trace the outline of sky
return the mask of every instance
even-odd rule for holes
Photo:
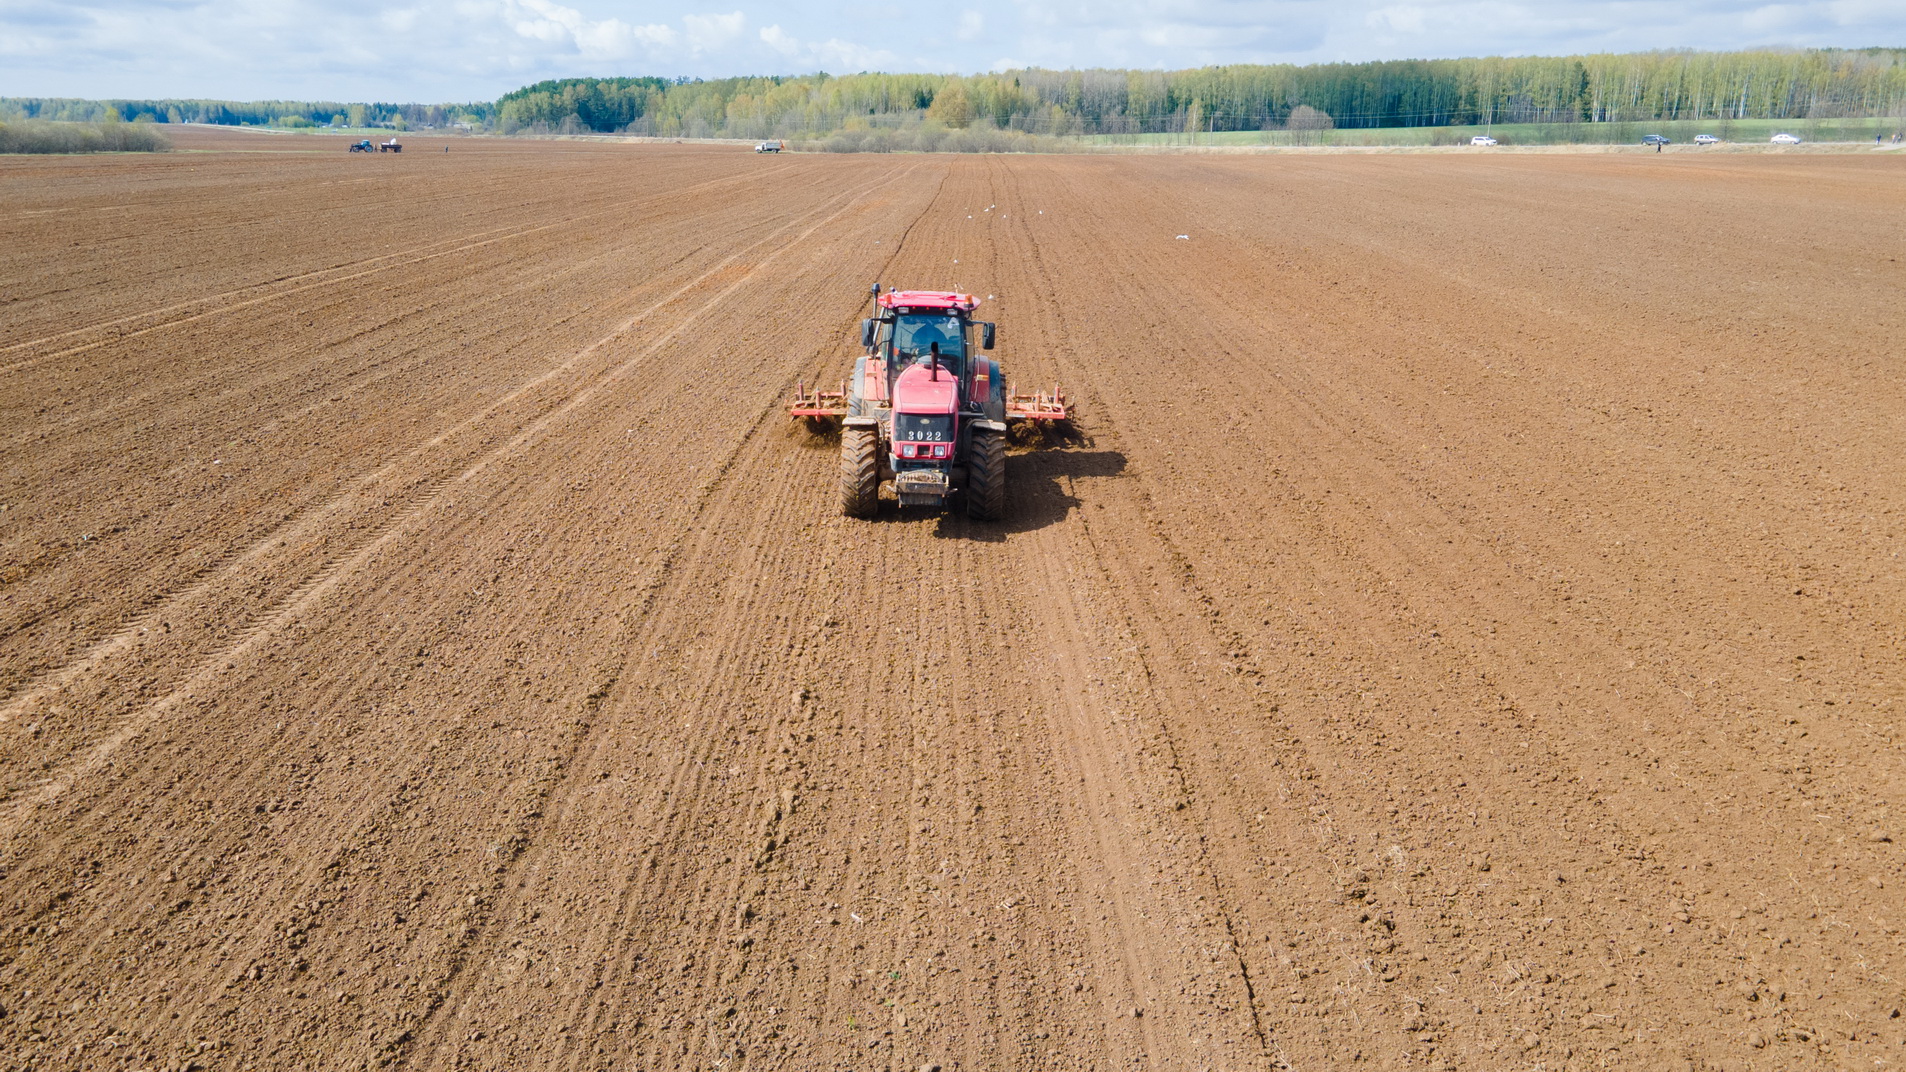
[[[1614,0],[979,0],[941,4],[855,3],[809,0],[650,3],[610,0],[0,0],[0,96],[329,100],[433,103],[490,100],[520,86],[556,77],[649,75],[702,77],[872,70],[971,73],[1030,66],[1180,68],[1236,63],[1293,63],[1691,48],[1906,46],[1906,0]]]

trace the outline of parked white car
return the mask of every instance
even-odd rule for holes
[[[1722,139],[1714,135],[1708,134],[1699,134],[1694,137],[1694,143],[1698,145],[1711,145],[1720,143]]]
[[[1499,143],[1492,137],[1484,135],[1473,136],[1470,143],[1471,146],[1495,146]]]
[[[1771,143],[1789,145],[1800,144],[1802,140],[1798,137],[1787,133],[1777,133],[1771,137]]]

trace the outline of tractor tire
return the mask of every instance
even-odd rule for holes
[[[866,416],[865,395],[865,373],[866,357],[856,359],[850,385],[848,400],[848,416],[853,417]]]
[[[865,519],[875,516],[878,504],[878,435],[873,429],[849,427],[841,431],[841,511],[844,516]]]
[[[989,431],[975,431],[971,441],[967,469],[966,508],[969,518],[980,521],[997,521],[1003,516],[1005,507],[1006,445],[1004,437],[998,433]]]

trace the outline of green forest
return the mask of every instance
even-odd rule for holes
[[[0,97],[0,122],[30,120],[91,123],[108,122],[196,123],[237,126],[265,126],[286,129],[344,128],[421,129],[461,126],[477,129],[486,127],[495,107],[492,103],[446,104],[347,103],[324,101],[268,101],[240,102],[188,99],[101,99]]]
[[[337,128],[458,129],[505,133],[627,133],[652,136],[809,139],[874,137],[884,131],[1001,132],[1027,137],[1459,127],[1480,124],[1610,124],[1740,120],[1906,118],[1906,49],[1713,51],[1676,51],[1548,57],[1495,57],[1306,65],[1240,65],[1173,71],[1027,69],[972,76],[874,73],[704,80],[648,77],[574,78],[536,83],[489,102],[437,105],[318,102],[88,101],[0,98],[0,118],[98,120],[108,109],[127,120]]]
[[[1051,136],[1283,129],[1308,124],[1347,129],[1456,126],[1492,123],[1581,123],[1659,120],[1829,118],[1898,115],[1906,106],[1906,49],[1689,52],[1371,62],[1358,64],[1231,66],[1175,71],[1031,69],[976,76],[870,74],[671,82],[655,79],[570,79],[540,83],[506,95],[496,103],[494,122],[503,129],[621,132],[671,136],[798,137],[932,120],[954,129],[977,125]]]

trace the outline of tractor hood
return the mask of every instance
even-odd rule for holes
[[[936,379],[929,365],[915,364],[903,370],[896,381],[893,393],[893,407],[896,412],[912,414],[952,414],[958,409],[958,385],[955,376],[945,367],[940,368]]]

